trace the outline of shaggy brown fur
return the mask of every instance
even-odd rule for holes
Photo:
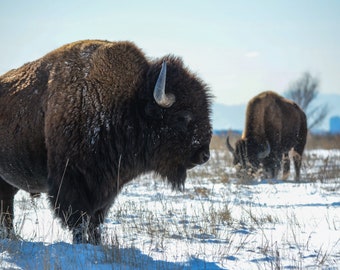
[[[256,96],[250,100],[247,107],[245,128],[241,139],[236,142],[235,150],[232,148],[227,139],[227,146],[234,156],[234,164],[240,164],[242,169],[248,169],[249,166],[253,171],[258,171],[261,162],[265,171],[265,177],[276,178],[280,168],[283,159],[283,178],[286,179],[289,174],[290,162],[288,152],[293,148],[295,152],[294,161],[296,175],[296,179],[300,179],[300,174],[301,160],[306,142],[307,132],[307,122],[305,114],[296,103],[290,100],[286,99],[272,91],[267,91]]]
[[[208,160],[211,135],[210,112],[210,98],[207,87],[200,79],[185,68],[179,58],[168,56],[149,62],[140,49],[130,42],[112,42],[96,40],[85,40],[66,45],[33,62],[28,63],[19,68],[8,72],[0,77],[0,199],[2,203],[1,213],[3,226],[10,232],[13,228],[13,196],[19,188],[31,193],[48,192],[53,210],[73,232],[75,242],[100,242],[99,226],[123,185],[142,173],[154,171],[168,180],[174,188],[181,188],[184,184],[187,170]],[[153,97],[154,87],[164,60],[167,64],[166,91],[175,95],[177,101],[169,108],[158,106]],[[85,229],[83,224],[90,224]]]

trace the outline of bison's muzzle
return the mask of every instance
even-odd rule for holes
[[[192,167],[206,163],[209,160],[210,156],[209,145],[206,145],[202,147],[195,152],[191,159]]]

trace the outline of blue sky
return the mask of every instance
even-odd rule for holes
[[[170,53],[181,56],[186,64],[209,84],[217,102],[228,104],[246,103],[250,98],[261,91],[270,89],[282,93],[287,89],[291,82],[297,79],[307,70],[320,79],[320,92],[325,93],[340,93],[340,1],[334,0],[317,1],[313,0],[287,1],[220,1],[216,0],[204,1],[181,0],[163,1],[131,1],[99,0],[95,1],[79,0],[37,1],[1,0],[0,5],[0,33],[1,37],[0,50],[0,74],[40,57],[63,44],[82,39],[132,40],[150,57],[158,57]]]

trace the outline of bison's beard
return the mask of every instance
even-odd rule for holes
[[[187,173],[186,174],[187,169],[183,166],[178,166],[177,168],[170,171],[166,174],[167,179],[172,186],[172,189],[175,190],[183,191],[184,187],[184,184],[186,179]]]

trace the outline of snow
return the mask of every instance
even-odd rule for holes
[[[7,269],[340,269],[340,169],[340,151],[313,150],[307,152],[308,158],[304,163],[301,182],[276,180],[256,181],[245,183],[233,177],[234,169],[225,160],[226,151],[213,151],[209,162],[204,166],[198,167],[189,172],[185,192],[175,192],[165,183],[152,174],[142,176],[125,186],[112,208],[103,225],[103,245],[95,246],[88,244],[73,245],[70,232],[60,226],[58,219],[54,218],[46,199],[46,194],[32,201],[27,193],[19,192],[15,199],[15,228],[18,235],[18,240],[0,240],[0,269]],[[328,168],[333,170],[331,175]]]

